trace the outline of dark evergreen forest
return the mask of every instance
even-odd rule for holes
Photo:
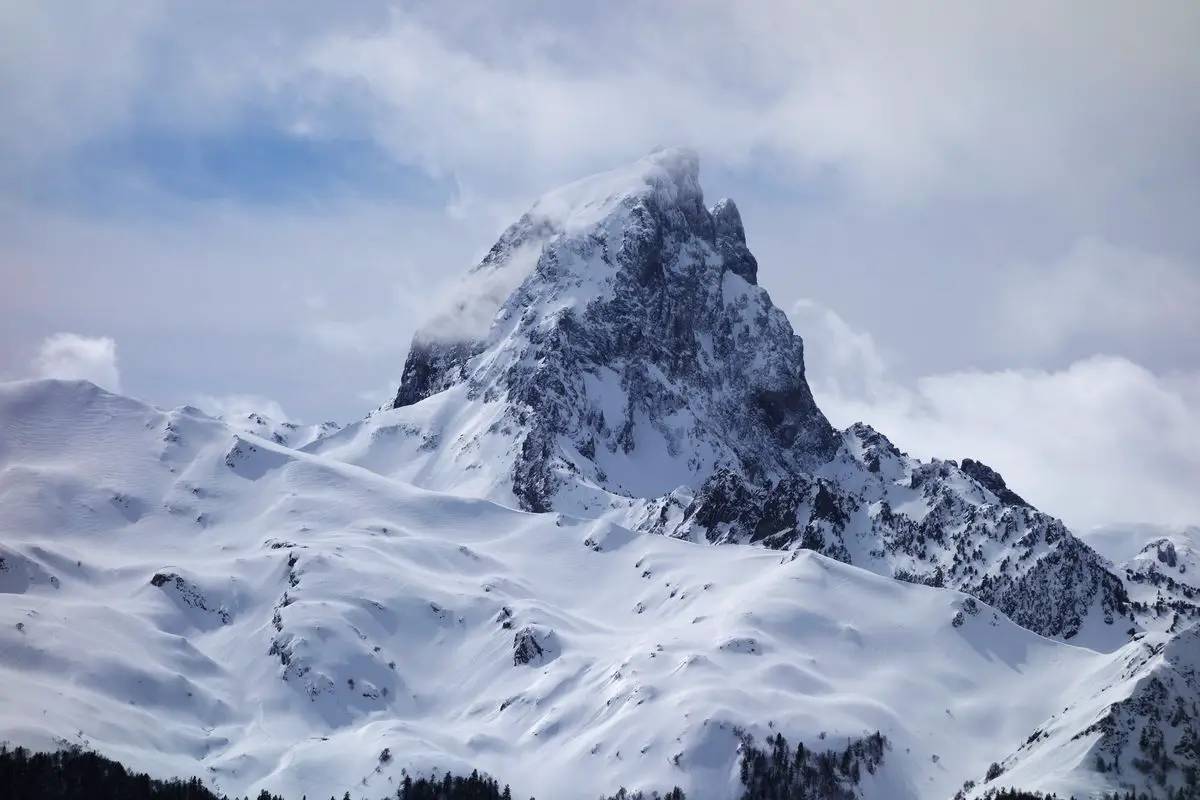
[[[160,780],[129,770],[113,760],[75,747],[44,754],[0,744],[0,797],[4,800],[242,800],[213,794],[199,778]],[[741,764],[742,800],[856,800],[861,780],[879,770],[889,746],[886,738],[878,732],[852,741],[843,750],[814,750],[799,744],[793,749],[782,735],[768,737],[762,749],[744,739]],[[512,791],[493,778],[473,771],[469,776],[445,774],[440,777],[413,777],[405,774],[396,790],[380,800],[513,800]],[[1200,800],[1200,792],[1190,787],[1159,795],[1120,793],[1109,794],[1102,800]],[[598,800],[686,800],[684,792],[677,787],[667,792],[629,792],[623,788]],[[982,800],[1075,800],[1071,798],[999,787],[984,794]],[[364,800],[370,796],[348,791],[339,800]],[[254,800],[286,800],[263,790]]]

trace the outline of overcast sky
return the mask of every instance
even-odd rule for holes
[[[356,419],[394,391],[410,338],[438,287],[465,271],[538,194],[569,180],[636,159],[658,143],[697,148],[707,195],[738,200],[763,283],[806,339],[813,389],[835,424],[868,420],[913,455],[984,459],[1036,504],[1078,526],[1134,520],[1174,524],[1200,521],[1200,4],[1192,0],[969,3],[937,2],[784,3],[779,0],[562,2],[237,0],[0,0],[0,379],[79,375],[165,407],[189,402],[227,413],[255,407],[303,421]]]

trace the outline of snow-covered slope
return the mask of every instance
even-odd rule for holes
[[[1079,698],[1034,731],[1021,747],[1001,763],[1005,775],[996,783],[1018,786],[1053,784],[1058,791],[1085,796],[1094,788],[1097,773],[1112,786],[1154,797],[1168,797],[1168,793],[1200,784],[1200,627],[1192,626],[1177,636],[1151,634],[1083,680],[1094,694]],[[1076,762],[1083,768],[1047,782],[1045,771],[1047,766]]]
[[[892,743],[881,770],[862,783],[865,798],[947,797],[1066,705],[1105,690],[1118,702],[1144,680],[1136,668],[1111,690],[1111,678],[1139,643],[1109,655],[1045,639],[959,592],[890,580],[811,552],[787,555],[754,546],[704,547],[667,537],[639,535],[606,521],[520,511],[407,486],[351,465],[285,448],[188,409],[163,412],[81,382],[41,381],[0,386],[0,728],[3,738],[37,746],[73,740],[156,774],[198,774],[225,792],[283,791],[378,797],[393,791],[400,767],[492,770],[523,796],[587,798],[620,785],[655,789],[677,784],[699,799],[734,796],[739,732],[835,747],[868,731],[881,730]],[[1043,759],[1029,775],[1035,786],[1080,779],[1069,758]]]
[[[839,450],[831,460],[810,474],[795,473],[766,486],[755,486],[730,471],[719,471],[705,480],[698,492],[680,491],[649,505],[638,527],[700,541],[753,542],[784,550],[812,549],[881,574],[912,582],[957,588],[991,604],[1028,629],[1100,649],[1115,649],[1143,626],[1155,627],[1153,616],[1135,614],[1124,585],[1105,560],[1070,533],[1061,522],[1031,507],[1008,489],[999,474],[972,460],[923,463],[899,451],[881,434],[861,423],[844,432]]]
[[[1200,527],[1191,526],[1171,527],[1145,524],[1135,525],[1124,524],[1099,527],[1082,533],[1082,538],[1114,563],[1114,571],[1123,578],[1136,617],[1148,627],[1176,633],[1200,619]]]
[[[1172,632],[1184,629],[1200,618],[1200,528],[1191,527],[1167,531],[1146,543],[1135,556],[1118,564],[1118,570],[1123,576],[1136,609],[1142,618],[1152,618]]]

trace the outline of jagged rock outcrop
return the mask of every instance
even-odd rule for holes
[[[515,633],[513,639],[513,666],[535,665],[541,666],[557,658],[560,649],[555,632],[551,629],[536,625],[526,625]]]
[[[232,616],[227,608],[217,605],[207,598],[203,590],[192,581],[174,572],[156,572],[150,580],[151,586],[162,589],[172,600],[184,608],[195,609],[213,617],[222,624],[229,624]]]
[[[726,198],[717,202],[712,209],[714,224],[716,249],[721,255],[727,268],[751,284],[757,285],[758,262],[747,246],[745,231],[738,208],[732,200]]]
[[[1128,588],[1135,611],[1155,627],[1163,627],[1170,632],[1182,630],[1200,619],[1200,552],[1197,548],[1196,529],[1182,531],[1174,537],[1163,537],[1149,542],[1131,559],[1119,565],[1117,570]]]
[[[645,527],[668,535],[717,543],[755,543],[782,550],[808,549],[902,580],[965,591],[998,608],[1023,626],[1045,635],[1071,639],[1078,635],[1093,611],[1098,611],[1104,624],[1118,628],[1114,641],[1134,622],[1130,600],[1120,579],[1109,570],[1101,557],[1069,533],[1061,521],[1007,498],[1003,478],[977,461],[968,471],[951,461],[920,462],[905,455],[880,433],[859,423],[847,430],[837,456],[811,474],[793,474],[768,485],[756,485],[725,470],[710,476],[690,500],[669,497],[648,511]]]
[[[1011,506],[1033,507],[1020,496],[1007,487],[1006,483],[1000,474],[988,466],[980,462],[967,458],[962,461],[961,470],[994,495],[1000,503]]]

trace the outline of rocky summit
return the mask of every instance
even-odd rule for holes
[[[698,157],[688,150],[662,149],[625,171],[589,179],[546,196],[506,232],[469,277],[453,313],[476,319],[493,314],[486,331],[453,330],[442,316],[415,336],[393,407],[399,410],[460,385],[471,400],[500,406],[498,429],[510,438],[511,495],[523,508],[543,512],[560,506],[562,495],[599,491],[633,499],[650,496],[727,467],[759,483],[818,466],[836,451],[838,436],[815,404],[804,377],[803,343],[757,281],[757,270],[736,205],[726,198],[707,208],[698,180]],[[513,289],[497,303],[483,288],[512,285]]]

